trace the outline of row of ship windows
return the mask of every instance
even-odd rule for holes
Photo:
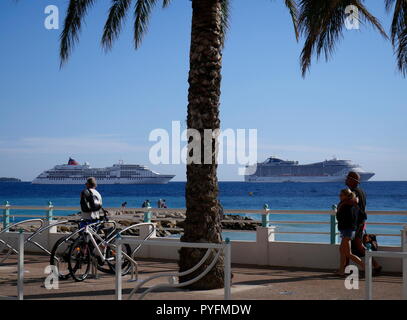
[[[85,178],[71,178],[67,177],[63,178],[57,177],[41,177],[41,179],[58,180],[69,180],[84,181],[87,179]],[[97,179],[110,180],[123,179],[134,180],[138,180],[143,178],[145,177],[124,177],[118,178],[100,177],[94,177]]]
[[[70,177],[65,175],[61,177],[60,175],[52,175],[52,174],[45,177],[54,178],[62,178],[79,179],[84,179],[84,178],[92,176],[96,178],[100,178],[107,179],[111,178],[114,179],[118,177],[112,177],[104,175],[91,175],[84,177],[78,177],[80,178],[74,177]],[[147,174],[139,175],[131,174],[133,175],[121,175],[121,178],[131,178],[137,176],[141,176],[143,177],[148,176],[152,176]]]
[[[339,171],[335,168],[326,168],[328,167],[323,168],[299,167],[268,167],[270,168],[264,167],[257,167],[257,174],[267,175],[270,174],[290,174],[315,175],[323,173],[329,174],[333,174]]]

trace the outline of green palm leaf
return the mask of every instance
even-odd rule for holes
[[[66,62],[76,42],[78,41],[83,19],[86,14],[88,9],[94,4],[95,0],[70,0],[68,7],[63,29],[60,38],[60,52],[61,66]]]
[[[299,27],[300,34],[306,37],[305,42],[301,55],[301,69],[304,77],[311,64],[312,55],[315,53],[318,59],[323,52],[326,60],[328,60],[334,51],[336,44],[342,36],[343,29],[345,25],[346,14],[345,10],[347,6],[354,5],[359,11],[359,19],[361,23],[366,21],[379,31],[382,36],[388,38],[380,23],[374,16],[372,16],[360,0],[300,0]]]
[[[392,23],[391,28],[391,40],[397,56],[397,66],[405,77],[407,74],[407,0],[385,0],[386,8],[389,12],[394,5],[394,10]]]
[[[221,6],[222,14],[221,19],[222,37],[221,42],[223,47],[224,45],[227,33],[227,30],[228,32],[230,26],[229,22],[230,18],[230,0],[221,0]]]
[[[143,37],[148,29],[148,25],[151,11],[156,4],[158,0],[137,0],[135,8],[134,36],[134,41],[136,49],[140,47]],[[168,1],[164,1],[163,5],[168,5]]]
[[[298,10],[296,2],[293,0],[285,0],[285,4],[289,11],[293,23],[295,34],[297,40],[299,39],[298,22]]]
[[[166,8],[168,5],[169,7],[169,5],[171,1],[172,0],[163,0],[163,8]]]
[[[122,25],[123,20],[131,4],[132,0],[112,0],[112,3],[107,20],[104,27],[104,32],[102,38],[102,46],[107,50],[111,49],[113,41],[117,39],[120,33]]]

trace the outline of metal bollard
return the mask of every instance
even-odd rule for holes
[[[118,242],[116,250],[117,250],[116,255],[116,264],[115,271],[116,271],[115,296],[116,300],[122,300],[122,272],[121,268],[122,254],[122,248],[121,237],[119,233],[116,238]]]
[[[53,219],[53,207],[54,207],[51,201],[49,201],[48,204],[49,209],[47,211],[47,220],[49,224]]]
[[[334,205],[332,207],[332,212],[330,218],[330,244],[336,244],[337,242],[337,228],[336,213],[337,207],[338,206]]]
[[[268,204],[264,204],[263,209],[265,210],[265,214],[262,215],[262,227],[269,227],[269,224],[270,214],[268,213],[270,209],[269,210],[269,206]]]
[[[402,261],[403,273],[403,299],[407,300],[407,259],[405,256]],[[402,252],[407,252],[407,225],[403,227],[402,234],[402,238],[401,236],[402,242]]]
[[[5,229],[9,227],[10,223],[10,208],[9,210],[10,205],[8,201],[5,201],[4,206],[5,204],[5,208],[6,207],[3,212],[3,229]]]
[[[224,263],[225,272],[224,279],[225,283],[224,284],[224,299],[226,300],[230,300],[231,298],[231,247],[231,243],[229,238],[225,238],[225,250],[224,254],[225,258]]]
[[[144,222],[147,223],[151,223],[152,216],[152,212],[150,211],[146,212],[144,214]],[[150,205],[149,207],[146,208],[151,209]]]
[[[17,283],[18,293],[18,297],[17,295],[18,300],[23,300],[24,298],[24,243],[25,239],[24,238],[24,234],[22,229],[20,229],[19,232],[19,242],[18,263],[18,276]]]
[[[366,300],[372,300],[372,257],[370,252],[367,252],[365,256],[365,294]]]

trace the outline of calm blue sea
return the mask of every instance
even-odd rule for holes
[[[242,209],[242,215],[245,209],[262,209],[265,202],[272,209],[309,210],[329,210],[333,204],[337,203],[339,190],[344,186],[340,183],[293,183],[271,184],[255,184],[240,182],[220,182],[220,199],[225,209]],[[118,207],[127,200],[128,207],[140,207],[143,201],[149,199],[154,206],[159,198],[165,199],[169,208],[185,208],[184,194],[185,182],[173,182],[166,185],[105,185],[98,188],[104,199],[104,206],[109,207]],[[13,205],[47,205],[49,200],[56,206],[78,206],[79,195],[83,187],[79,185],[33,185],[29,183],[0,183],[0,203],[8,201]],[[407,210],[407,182],[367,182],[362,185],[367,194],[368,210]],[[323,242],[329,241],[329,235],[293,235],[277,234],[277,240],[286,241],[300,241]],[[278,231],[306,231],[329,232],[329,225],[280,225]],[[275,215],[272,220],[328,221],[329,218],[318,215],[290,216]],[[383,216],[369,216],[369,222],[396,222],[407,223],[407,216]],[[400,226],[370,226],[368,231],[372,233],[400,233]],[[251,240],[255,239],[255,233],[231,233],[225,232],[225,236],[242,239]],[[379,237],[380,244],[399,245],[400,241],[399,237]],[[69,214],[73,212],[58,212],[58,215]],[[253,218],[260,219],[259,215]]]

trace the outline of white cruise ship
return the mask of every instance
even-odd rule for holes
[[[33,184],[84,184],[89,177],[95,177],[99,185],[100,184],[166,184],[176,175],[166,175],[155,172],[142,165],[126,164],[122,161],[110,167],[102,168],[93,168],[87,163],[82,165],[73,159],[70,158],[67,164],[57,165],[52,169],[45,171],[32,181]]]
[[[275,157],[271,157],[262,163],[259,163],[255,166],[247,166],[246,169],[245,181],[248,182],[343,182],[350,171],[354,171],[359,173],[361,177],[361,181],[367,181],[374,176],[375,173],[371,172],[366,172],[358,165],[349,160],[340,160],[335,158],[321,162],[300,165],[298,161],[283,160]]]

